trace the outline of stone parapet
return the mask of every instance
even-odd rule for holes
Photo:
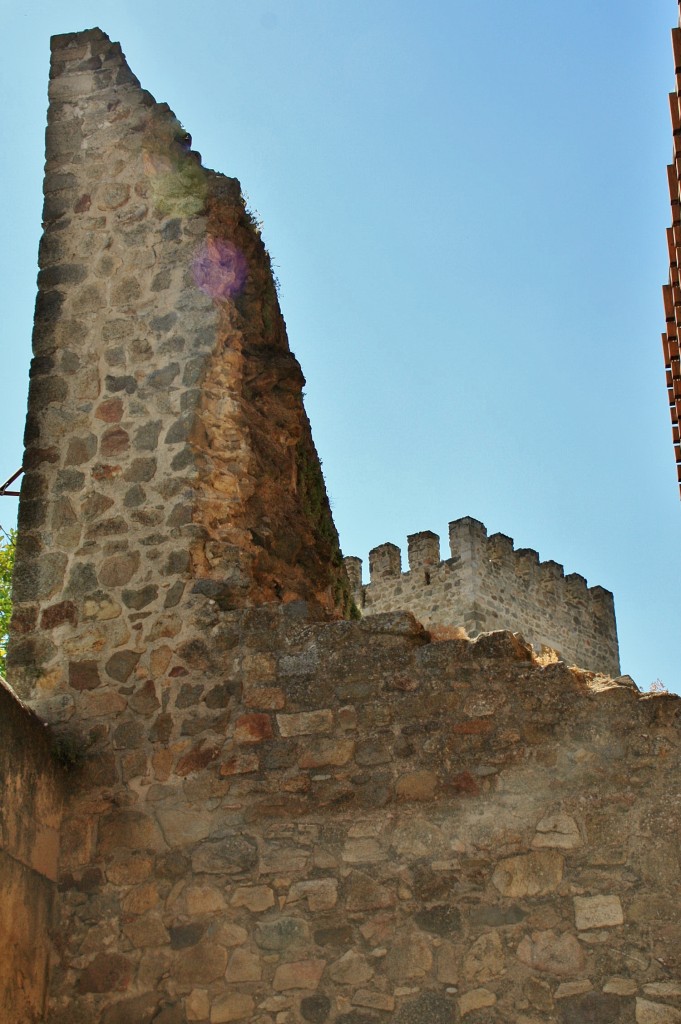
[[[544,645],[558,651],[565,660],[585,668],[616,676],[620,671],[613,594],[599,586],[589,587],[581,574],[565,574],[562,566],[554,561],[542,561],[533,549],[514,549],[512,539],[499,533],[489,536],[483,524],[469,516],[449,523],[450,558],[441,561],[439,536],[427,530],[408,537],[408,570],[402,573],[400,548],[393,544],[383,544],[369,552],[370,582],[361,586],[361,562],[353,558],[352,577],[356,604],[365,614],[408,609],[426,626],[463,627],[471,636],[498,628],[519,631],[539,652]]]

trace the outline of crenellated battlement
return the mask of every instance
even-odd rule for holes
[[[362,584],[362,560],[353,556],[344,560],[358,607],[366,614],[396,610],[411,610],[426,626],[462,626],[472,636],[495,629],[510,629],[520,632],[538,651],[543,646],[554,648],[568,661],[584,668],[619,675],[619,659],[613,595],[601,586],[589,587],[585,578],[577,573],[565,574],[563,566],[554,560],[541,561],[537,550],[515,547],[512,538],[500,533],[488,535],[485,525],[470,516],[450,522],[448,534],[450,558],[441,559],[440,536],[428,530],[407,536],[407,571],[402,572],[402,551],[390,541],[373,548],[369,554],[369,584]]]

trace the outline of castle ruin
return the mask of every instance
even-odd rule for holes
[[[492,538],[472,519],[453,524],[466,574],[477,564],[487,582],[466,595],[464,621],[477,638],[437,631],[435,605],[394,607],[410,592],[393,547],[373,553],[371,582],[362,596],[356,561],[348,581],[301,397],[302,373],[289,349],[267,255],[235,181],[205,169],[172,112],[142,89],[115,42],[96,29],[53,38],[44,215],[9,665],[10,688],[0,687],[0,1009],[6,1024],[489,1024],[673,1024],[681,1021],[681,901],[680,890],[681,700],[669,694],[642,695],[619,671],[610,598]],[[557,595],[575,587],[586,610],[570,635],[545,636],[546,616],[532,642],[554,641],[581,665],[538,659],[514,622],[492,633],[494,573],[510,587],[497,595],[513,618],[526,600],[524,628],[533,631],[530,592],[508,582],[525,561],[539,591]],[[460,567],[441,562],[435,534],[411,537],[411,581],[422,591],[464,579]],[[584,637],[599,616],[604,630],[590,670]],[[352,588],[364,601],[364,618],[355,617]]]
[[[369,614],[399,609],[411,611],[426,627],[461,627],[470,638],[484,632],[510,628],[521,633],[539,655],[545,646],[559,653],[568,663],[616,677],[620,672],[613,594],[601,587],[588,587],[585,578],[576,573],[565,576],[563,567],[554,561],[541,562],[533,549],[514,549],[512,539],[500,533],[488,537],[484,525],[469,516],[449,524],[450,559],[440,560],[440,538],[428,530],[408,537],[408,572],[401,572],[401,551],[391,542],[374,548],[369,555],[370,582],[363,587],[361,559],[347,556],[345,564],[357,606]]]

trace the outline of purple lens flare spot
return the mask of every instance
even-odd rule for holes
[[[193,262],[193,277],[198,288],[215,299],[231,299],[242,290],[247,276],[247,265],[245,257],[232,242],[219,239],[209,239],[196,256]]]

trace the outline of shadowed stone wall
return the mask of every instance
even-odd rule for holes
[[[6,1024],[33,1024],[44,1019],[52,927],[56,892],[59,833],[62,799],[62,774],[56,766],[49,735],[43,723],[20,702],[0,677],[0,1019]]]

